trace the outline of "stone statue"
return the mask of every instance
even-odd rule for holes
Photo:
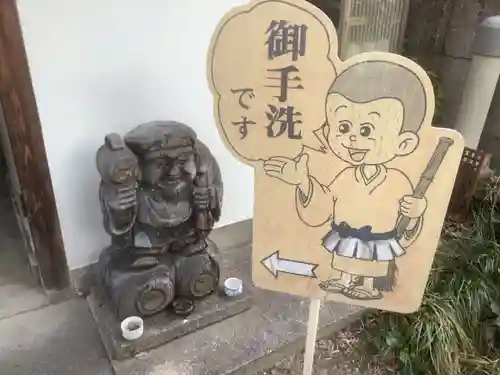
[[[98,266],[99,274],[119,318],[135,315],[146,316],[156,314],[171,305],[178,314],[189,314],[194,308],[194,301],[210,294],[217,289],[219,281],[219,266],[212,256],[215,245],[206,238],[221,215],[223,188],[219,167],[214,157],[189,126],[174,121],[155,121],[140,125],[128,132],[123,139],[117,134],[109,134],[97,152],[96,161],[101,178],[99,196],[105,229],[111,237],[111,245],[101,253]]]

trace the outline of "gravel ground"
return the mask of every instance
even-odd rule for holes
[[[396,370],[387,365],[379,356],[368,356],[362,347],[360,337],[361,328],[358,326],[353,326],[337,334],[336,336],[321,340],[317,342],[313,375],[396,375]],[[302,353],[298,353],[277,364],[271,369],[259,373],[256,375],[302,375],[302,363],[303,357]],[[364,360],[361,359],[365,356]]]

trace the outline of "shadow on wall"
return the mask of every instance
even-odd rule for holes
[[[73,173],[72,180],[66,183],[71,187],[63,190],[65,194],[71,194],[70,198],[65,196],[65,200],[73,200],[71,206],[67,204],[63,206],[66,211],[60,212],[63,234],[69,267],[75,268],[95,261],[102,249],[106,244],[107,235],[103,229],[98,197],[98,190],[99,178],[95,166],[95,150],[91,149],[76,149],[66,161],[65,170],[78,170],[80,173]]]

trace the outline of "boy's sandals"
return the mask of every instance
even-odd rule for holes
[[[365,289],[361,286],[350,286],[352,287],[342,289],[340,293],[347,297],[351,299],[358,300],[378,300],[383,298],[383,294],[377,290],[369,291]]]
[[[330,293],[341,293],[344,289],[348,288],[346,286],[340,283],[339,284],[339,279],[329,279],[331,280],[326,280],[320,283],[319,286],[322,290],[327,292]]]

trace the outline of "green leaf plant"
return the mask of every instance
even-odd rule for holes
[[[405,315],[383,312],[370,313],[363,320],[365,342],[367,347],[380,353],[392,352],[402,375],[500,375],[500,206],[498,202],[499,182],[497,177],[488,185],[486,197],[473,203],[471,221],[465,230],[445,235],[442,239],[435,258],[421,308],[413,314]]]

